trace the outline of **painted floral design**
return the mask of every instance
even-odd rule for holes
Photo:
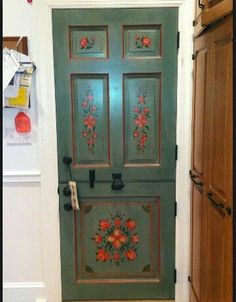
[[[152,40],[147,36],[140,36],[136,35],[135,38],[135,44],[136,48],[149,48],[151,45],[152,44]]]
[[[83,111],[84,118],[83,122],[84,128],[82,132],[82,135],[86,140],[88,147],[89,152],[93,153],[94,155],[94,149],[96,142],[97,135],[96,131],[97,115],[97,109],[94,103],[94,94],[93,90],[90,85],[88,89],[88,90],[85,91],[85,96],[81,104]]]
[[[144,152],[143,151],[145,150],[146,144],[148,138],[148,134],[149,128],[148,124],[150,116],[150,110],[148,106],[146,106],[146,91],[141,87],[140,86],[139,91],[137,96],[138,98],[138,103],[134,108],[134,122],[135,128],[133,132],[133,138],[138,141],[137,146],[136,144],[137,150]]]
[[[95,38],[93,36],[90,40],[88,37],[82,37],[80,40],[80,49],[86,49],[84,50],[92,49],[94,46],[95,42]]]
[[[134,261],[137,257],[137,246],[139,242],[139,236],[136,231],[137,223],[134,219],[130,218],[126,219],[125,215],[121,215],[118,211],[114,216],[112,214],[110,219],[103,218],[99,222],[98,230],[92,239],[95,244],[97,249],[96,254],[96,260],[98,261],[105,262],[109,261],[117,265],[125,261]]]

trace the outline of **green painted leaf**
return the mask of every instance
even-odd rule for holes
[[[94,272],[92,268],[88,265],[85,265],[85,271],[88,273],[93,273]]]
[[[146,265],[143,269],[143,272],[150,272],[151,270],[150,264]]]

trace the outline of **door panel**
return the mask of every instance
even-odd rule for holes
[[[175,221],[174,214],[175,192],[175,142],[177,51],[176,47],[177,27],[177,8],[166,9],[143,9],[53,10],[53,25],[56,95],[60,200],[61,246],[63,300],[136,299],[174,299],[174,251]],[[80,210],[70,210],[70,198],[67,185],[69,180],[75,180],[78,190]],[[89,185],[90,170],[94,170],[94,186]],[[65,164],[64,156],[70,156],[73,162]],[[124,186],[112,186],[113,180],[115,184],[123,182]]]
[[[88,194],[87,185],[81,183],[79,187],[81,207],[80,211],[65,211],[64,207],[69,201],[69,197],[60,197],[61,224],[61,240],[62,258],[67,261],[62,261],[63,283],[63,295],[67,300],[78,299],[78,291],[80,299],[97,299],[100,294],[102,299],[137,299],[174,298],[173,275],[174,259],[172,255],[174,247],[174,211],[174,198],[175,184],[152,184],[141,183],[127,185],[128,197],[125,192],[114,194],[109,185],[104,184],[94,188],[93,194]],[[145,196],[142,192],[142,187],[146,187],[149,195]],[[119,224],[121,231],[116,233],[116,228]],[[65,186],[61,184],[60,191],[62,192]],[[91,285],[93,290],[88,290]],[[162,221],[166,221],[165,226]]]

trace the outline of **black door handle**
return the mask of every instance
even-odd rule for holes
[[[203,187],[203,182],[202,181],[198,181],[195,179],[199,177],[198,176],[193,174],[191,170],[189,172],[190,177],[194,184],[199,185],[197,186]]]
[[[207,192],[206,194],[211,203],[218,208],[224,209],[225,207],[223,203],[221,202],[219,202],[213,199],[215,198],[211,197],[213,196],[212,192]]]

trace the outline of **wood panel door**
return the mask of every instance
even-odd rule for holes
[[[174,299],[175,195],[175,132],[177,57],[176,41],[178,12],[176,8],[158,9],[141,9],[53,10],[53,26],[57,119],[61,236],[62,280],[63,300],[161,299]],[[76,180],[80,204],[80,210],[70,211],[67,183],[71,179]]]
[[[202,217],[204,210],[204,198],[203,191],[205,179],[205,164],[207,155],[206,148],[206,142],[207,138],[205,134],[206,133],[209,121],[208,113],[206,111],[206,101],[210,96],[209,82],[208,81],[211,72],[210,63],[211,65],[209,50],[210,43],[209,38],[209,34],[205,33],[196,39],[194,45],[194,79],[193,102],[192,127],[192,167],[190,172],[190,176],[192,180],[191,205],[191,265],[190,274],[191,278],[190,289],[191,295],[190,302],[200,302],[201,301],[202,280],[204,279],[202,275],[202,250],[204,250],[204,240],[203,242],[204,227],[202,223]]]
[[[206,201],[203,218],[203,224],[205,227],[206,244],[205,251],[205,256],[203,261],[204,273],[206,277],[205,301],[214,301],[218,302],[223,301],[232,302],[232,198],[232,115],[232,16],[229,16],[211,31],[211,44],[212,72],[209,78],[210,85],[212,85],[211,92],[211,97],[207,100],[207,104],[209,115],[209,126],[206,135],[208,142],[207,152],[209,155],[206,162],[206,182],[205,191]]]
[[[228,16],[201,36],[195,40],[195,70],[194,93],[192,167],[190,174],[193,182],[192,189],[192,213],[191,222],[192,226],[191,251],[191,275],[190,296],[191,302],[211,302],[232,301],[232,174],[232,16]]]

